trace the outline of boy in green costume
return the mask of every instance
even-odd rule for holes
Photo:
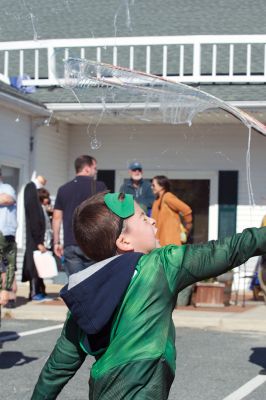
[[[175,330],[172,318],[178,292],[187,286],[203,279],[221,274],[245,262],[251,257],[266,253],[266,228],[252,228],[222,240],[209,242],[205,244],[177,246],[173,245],[158,248],[155,237],[156,229],[154,221],[146,216],[141,208],[135,203],[131,195],[101,193],[85,201],[77,208],[74,218],[74,231],[78,244],[89,258],[94,259],[96,263],[84,270],[70,276],[69,283],[61,290],[61,295],[71,312],[65,323],[62,333],[42,371],[33,393],[32,400],[55,399],[64,386],[80,367],[88,354],[95,355],[96,361],[91,370],[89,400],[150,400],[167,400],[175,371]]]

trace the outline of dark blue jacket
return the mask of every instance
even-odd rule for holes
[[[128,194],[132,194],[137,203],[147,212],[152,208],[152,205],[155,199],[155,198],[151,189],[151,185],[150,180],[147,180],[141,179],[139,187],[138,188],[134,188],[132,179],[127,179],[124,183],[120,188],[120,192],[122,192]]]

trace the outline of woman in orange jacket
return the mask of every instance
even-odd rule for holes
[[[181,224],[183,223],[186,235],[190,232],[192,225],[192,211],[189,206],[174,195],[170,190],[170,180],[165,176],[155,176],[152,181],[152,189],[156,199],[153,204],[152,211],[152,218],[155,219],[157,228],[157,237],[159,240],[161,246],[172,244],[181,245],[183,241],[181,236],[182,228]],[[182,223],[180,222],[182,217]]]

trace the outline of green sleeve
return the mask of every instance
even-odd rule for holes
[[[66,321],[60,336],[49,358],[45,364],[42,370],[32,395],[31,400],[51,400],[56,399],[57,396],[66,384],[74,375],[81,366],[87,356],[81,349],[79,345],[79,340],[80,330],[71,316]]]
[[[262,228],[250,228],[243,231],[243,232],[221,240],[213,241],[203,244],[180,246],[167,246],[161,249],[161,257],[169,284],[170,290],[175,293],[181,290],[185,287],[201,280],[219,275],[231,269],[244,263],[251,257],[260,255],[266,253],[266,227]]]

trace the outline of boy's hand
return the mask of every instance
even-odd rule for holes
[[[9,292],[6,290],[2,290],[0,293],[0,304],[2,305],[6,305],[9,300]]]

